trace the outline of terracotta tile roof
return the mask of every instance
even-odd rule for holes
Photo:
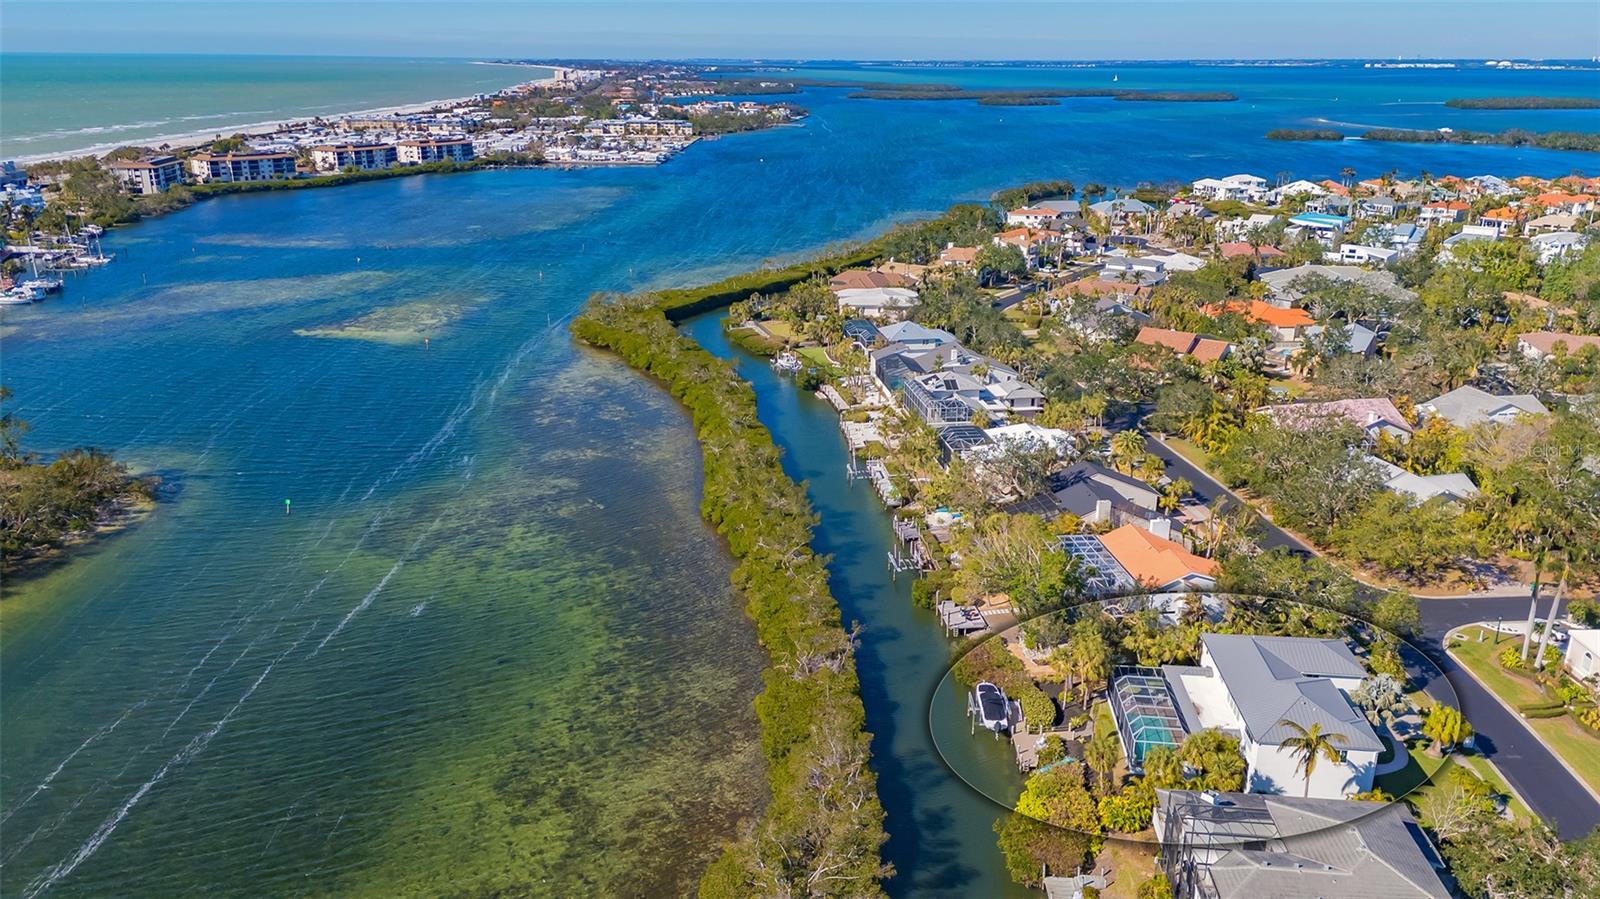
[[[1595,198],[1586,194],[1571,194],[1563,192],[1552,192],[1538,195],[1532,201],[1541,206],[1562,206],[1580,203],[1590,202]]]
[[[1424,208],[1435,209],[1441,209],[1453,211],[1465,211],[1470,209],[1470,204],[1463,201],[1455,200],[1451,201],[1441,201],[1431,202],[1424,204]]]
[[[1134,524],[1128,524],[1102,535],[1100,539],[1103,546],[1132,577],[1141,584],[1163,586],[1190,575],[1213,576],[1217,567],[1215,561],[1195,555],[1176,542],[1159,537]]]
[[[830,288],[836,291],[850,289],[866,289],[892,287],[911,287],[914,282],[907,276],[886,272],[858,269],[842,272],[830,279]]]
[[[1481,218],[1502,221],[1515,221],[1520,217],[1518,211],[1509,207],[1502,207],[1496,209],[1488,210],[1482,214]]]
[[[1254,248],[1247,242],[1228,242],[1220,245],[1219,250],[1224,259],[1228,259],[1240,257],[1257,256],[1264,258],[1283,256],[1284,252],[1274,246],[1268,245],[1262,245],[1258,248]]]
[[[1195,344],[1191,353],[1194,358],[1202,362],[1217,361],[1224,357],[1231,348],[1231,344],[1226,341],[1212,338],[1200,338]]]
[[[1150,327],[1141,327],[1134,341],[1141,344],[1165,346],[1179,353],[1188,353],[1199,337],[1192,332]]]
[[[979,250],[975,247],[948,247],[940,252],[939,259],[947,263],[974,263]]]
[[[1519,341],[1544,353],[1553,353],[1557,344],[1564,344],[1568,353],[1574,353],[1585,347],[1591,346],[1600,347],[1600,336],[1592,336],[1543,331],[1526,333],[1519,335]]]
[[[1216,317],[1227,312],[1235,312],[1252,321],[1274,327],[1303,327],[1315,324],[1315,319],[1305,310],[1297,308],[1281,308],[1260,300],[1252,300],[1247,303],[1240,301],[1234,301],[1222,304],[1213,304],[1202,307],[1201,311],[1208,316]]]
[[[1068,283],[1062,291],[1069,295],[1092,296],[1142,296],[1149,293],[1149,289],[1134,283],[1111,281],[1100,279],[1086,279]]]

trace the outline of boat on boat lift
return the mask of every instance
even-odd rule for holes
[[[1001,688],[989,682],[979,682],[968,697],[968,715],[974,718],[975,724],[997,734],[1010,730],[1012,718],[1012,703]]]
[[[772,366],[781,372],[792,373],[797,372],[802,368],[803,363],[797,356],[792,353],[785,351],[773,359]]]

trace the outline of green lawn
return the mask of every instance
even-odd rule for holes
[[[1550,701],[1545,693],[1531,682],[1506,672],[1499,665],[1496,658],[1505,647],[1517,645],[1516,639],[1501,635],[1499,645],[1493,643],[1494,634],[1482,628],[1472,628],[1463,632],[1468,639],[1450,645],[1450,652],[1486,687],[1514,707],[1522,703]],[[1558,718],[1524,719],[1525,723],[1592,788],[1600,789],[1600,741],[1568,716]],[[1484,634],[1483,643],[1476,640],[1478,633]]]
[[[798,355],[808,360],[816,365],[827,367],[832,365],[828,358],[825,349],[821,347],[807,347],[797,350]]]
[[[1423,801],[1435,787],[1432,782],[1445,766],[1447,761],[1460,765],[1486,782],[1497,792],[1506,796],[1513,816],[1530,821],[1532,814],[1515,795],[1490,762],[1481,756],[1455,753],[1447,758],[1432,758],[1422,748],[1410,750],[1411,760],[1407,767],[1397,772],[1376,778],[1374,785],[1399,798],[1403,798],[1415,805]]]
[[[1211,459],[1207,453],[1197,445],[1188,439],[1176,436],[1168,436],[1164,438],[1164,443],[1185,459],[1210,475]]]

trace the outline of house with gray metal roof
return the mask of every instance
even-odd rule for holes
[[[1181,790],[1158,790],[1153,820],[1161,846],[1161,863],[1178,899],[1377,899],[1444,899],[1452,894],[1440,875],[1445,866],[1434,846],[1404,804],[1235,793],[1205,793]]]
[[[1418,405],[1418,411],[1428,418],[1441,418],[1458,427],[1465,428],[1488,422],[1506,424],[1523,414],[1534,415],[1548,414],[1548,410],[1535,396],[1528,394],[1497,396],[1470,385],[1465,385]]]
[[[1246,789],[1253,792],[1340,798],[1371,790],[1378,756],[1384,747],[1364,717],[1352,705],[1347,697],[1368,674],[1343,640],[1331,639],[1206,633],[1201,636],[1202,650],[1198,666],[1163,668],[1189,732],[1213,727],[1238,737],[1247,763]],[[1340,759],[1336,762],[1320,757],[1309,780],[1302,774],[1296,754],[1283,744],[1314,724],[1331,737]]]

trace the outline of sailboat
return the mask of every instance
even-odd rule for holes
[[[1113,77],[1113,82],[1118,82],[1120,77],[1116,74],[1114,74]]]

